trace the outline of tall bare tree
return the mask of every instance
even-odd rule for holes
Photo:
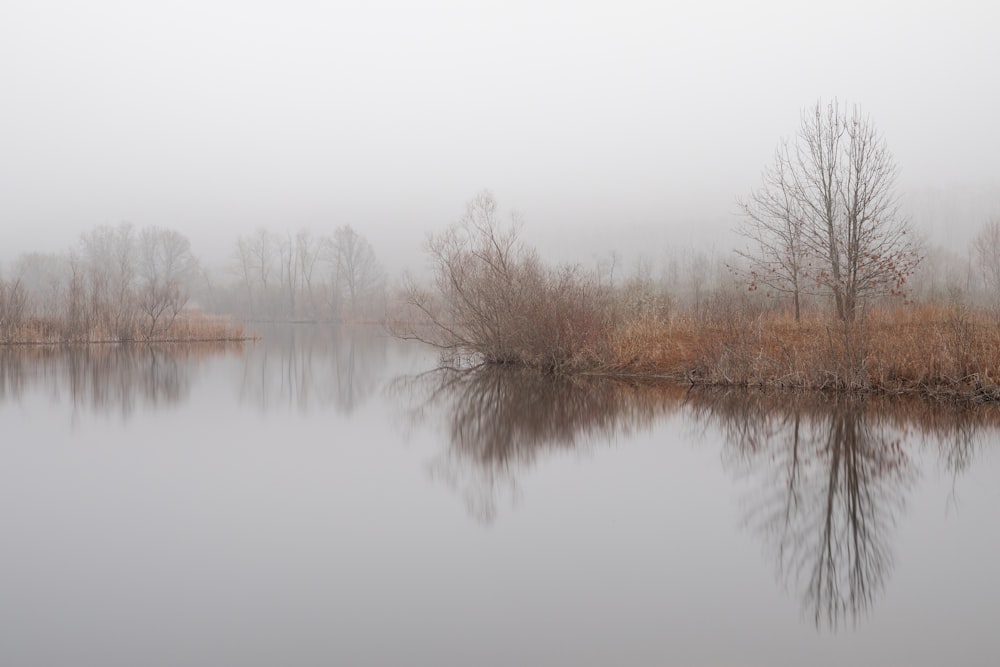
[[[254,288],[256,277],[252,239],[248,237],[240,236],[237,240],[232,257],[231,271],[238,277],[246,297],[246,312],[250,318],[254,319]]]
[[[993,299],[1000,299],[1000,218],[994,218],[983,225],[973,241],[973,245],[976,259],[982,272],[984,287]]]
[[[802,113],[800,128],[794,141],[778,149],[774,165],[765,171],[763,186],[742,204],[747,223],[743,234],[759,247],[751,256],[780,284],[794,295],[802,285],[800,279],[832,297],[839,319],[852,322],[862,301],[877,295],[903,295],[906,281],[920,260],[915,242],[911,239],[908,222],[900,213],[895,189],[897,168],[885,141],[871,121],[856,105],[849,109],[835,101],[826,105],[820,102]]]
[[[263,228],[258,228],[253,234],[238,237],[233,253],[231,271],[237,276],[241,283],[246,296],[246,313],[251,319],[274,315],[273,297],[271,287],[274,282],[275,265],[281,239],[273,233]]]
[[[284,239],[279,239],[278,246],[279,268],[279,279],[284,297],[285,314],[288,320],[294,320],[297,313],[296,302],[299,274],[300,259],[294,237],[289,230],[286,234]]]
[[[765,169],[762,176],[762,186],[746,199],[737,201],[745,217],[738,231],[750,244],[748,249],[736,251],[747,263],[740,271],[746,273],[752,290],[765,287],[791,296],[796,323],[801,319],[801,298],[804,286],[807,260],[803,239],[805,216],[794,196],[790,168],[793,162],[788,143],[783,141],[775,153],[774,163]]]
[[[317,315],[317,305],[314,290],[314,281],[316,277],[316,268],[323,250],[327,243],[325,238],[312,235],[307,229],[301,229],[295,236],[295,247],[298,258],[297,264],[298,268],[298,285],[303,294],[307,314],[313,317]]]
[[[196,261],[191,252],[189,240],[177,231],[153,227],[142,229],[139,241],[139,265],[140,285],[138,295],[140,307],[147,319],[147,337],[152,336],[159,330],[166,330],[189,299],[189,282],[196,269]]]
[[[384,282],[384,275],[370,243],[349,225],[338,227],[334,232],[329,261],[332,269],[335,292],[345,298],[352,314],[356,316],[360,311],[362,300],[380,289]]]
[[[82,234],[81,243],[87,286],[89,321],[100,330],[100,335],[108,335],[120,339],[126,339],[134,336],[134,292],[136,280],[136,234],[131,224],[123,223],[116,227],[101,226]]]
[[[31,316],[51,321],[64,317],[64,296],[68,286],[69,276],[69,263],[66,257],[49,253],[30,252],[20,255],[15,265],[15,274],[30,296],[31,306]]]
[[[13,340],[24,320],[28,302],[26,290],[20,280],[6,281],[0,275],[0,342],[6,342]]]

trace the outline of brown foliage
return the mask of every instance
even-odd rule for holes
[[[519,242],[517,221],[507,229],[500,224],[493,196],[485,191],[469,203],[465,217],[445,232],[430,238],[428,245],[435,277],[432,289],[411,282],[404,290],[391,329],[398,336],[423,340],[449,353],[458,364],[519,365],[547,372],[670,378],[705,385],[785,388],[859,392],[912,393],[1000,401],[1000,328],[995,318],[960,305],[898,306],[891,299],[873,300],[879,290],[850,292],[872,298],[862,304],[849,297],[850,316],[845,318],[843,302],[833,312],[787,313],[752,293],[719,288],[684,309],[674,307],[670,298],[658,299],[655,308],[646,297],[650,286],[626,284],[619,288],[577,268],[546,268],[534,251]],[[908,253],[911,249],[904,243],[897,250]]]
[[[613,338],[614,359],[611,367],[620,372],[644,374],[654,373],[684,379],[697,384],[850,390],[896,393],[917,393],[945,397],[966,397],[981,400],[1000,400],[1000,328],[994,317],[962,306],[929,305],[872,311],[862,320],[850,324],[818,315],[795,323],[791,317],[765,313],[735,313],[727,324],[712,324],[679,317],[667,323],[638,320],[628,321],[618,328]]]
[[[446,231],[429,239],[428,248],[435,279],[431,290],[412,282],[403,289],[402,306],[390,325],[395,336],[425,341],[459,358],[473,357],[475,361],[493,364],[523,365],[551,371],[577,370],[602,364],[608,349],[613,318],[611,289],[602,286],[596,277],[575,268],[550,269],[542,264],[536,253],[518,241],[518,225],[502,226],[497,213],[497,205],[491,194],[485,191],[469,202],[465,216]]]
[[[86,328],[77,326],[71,321],[37,318],[28,318],[9,331],[0,344],[21,345],[72,343],[141,342],[239,341],[248,339],[241,322],[225,317],[208,316],[196,313],[180,313],[166,327],[158,327],[153,333],[138,322],[133,323],[133,328],[124,333],[121,329],[113,330],[95,324]]]

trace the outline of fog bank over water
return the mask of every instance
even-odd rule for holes
[[[503,205],[524,211],[528,238],[553,260],[584,262],[611,249],[654,255],[667,243],[727,249],[733,245],[734,198],[755,186],[779,139],[795,133],[800,111],[820,98],[859,103],[883,132],[899,164],[904,204],[930,238],[965,245],[984,215],[998,214],[994,156],[999,153],[1000,92],[988,82],[1000,52],[981,3],[840,2],[835,7],[788,2],[624,3],[536,2],[286,2],[181,1],[165,4],[96,0],[90,3],[9,1],[0,10],[0,72],[5,102],[0,108],[0,253],[5,260],[28,248],[60,252],[87,228],[120,222],[176,228],[213,264],[225,260],[235,237],[261,227],[325,231],[349,223],[370,240],[390,270],[417,265],[424,235],[458,218],[468,197],[488,186]],[[956,213],[950,202],[965,201],[967,213]]]

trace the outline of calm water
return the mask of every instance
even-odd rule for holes
[[[697,392],[605,382],[554,381],[517,373],[469,374],[434,372],[434,353],[366,331],[298,327],[265,331],[264,341],[242,347],[91,348],[86,350],[0,349],[0,665],[994,665],[1000,655],[1000,584],[994,565],[1000,549],[1000,417],[994,408],[968,411],[906,403]]]

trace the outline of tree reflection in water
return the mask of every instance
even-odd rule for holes
[[[238,380],[240,398],[263,410],[288,406],[303,411],[319,406],[330,406],[348,415],[373,394],[386,363],[386,335],[377,327],[341,327],[325,325],[287,325],[264,328],[261,339],[252,343],[140,344],[106,344],[54,346],[0,346],[0,401],[16,400],[32,389],[42,389],[57,400],[67,393],[74,408],[94,412],[117,411],[127,418],[139,404],[164,406],[182,401],[189,395],[196,370],[204,360],[226,353],[243,356],[242,373]]]
[[[440,369],[418,376],[397,379],[393,391],[413,402],[409,416],[418,423],[435,414],[443,414],[450,446],[429,466],[432,477],[443,480],[461,493],[471,514],[486,525],[495,520],[500,497],[517,498],[517,470],[531,467],[539,457],[558,451],[584,451],[590,446],[649,427],[664,411],[679,409],[685,388],[674,386],[645,386],[608,380],[549,376],[526,370],[498,368],[468,370]]]
[[[158,406],[175,404],[186,398],[190,391],[193,372],[204,359],[239,348],[238,344],[199,344],[192,345],[156,344],[120,344],[96,345],[0,347],[0,401],[19,400],[25,393],[36,389],[44,391],[57,401],[66,393],[74,410],[84,410],[95,413],[118,413],[125,418],[129,417],[139,404]]]
[[[379,373],[386,364],[387,337],[377,326],[343,326],[324,324],[290,324],[259,327],[260,339],[247,348],[240,386],[240,399],[264,411],[274,408],[289,407],[305,412],[312,408],[331,406],[343,414],[350,414],[373,393],[377,385]]]
[[[835,628],[862,620],[884,589],[893,568],[892,532],[918,473],[914,455],[923,442],[941,452],[945,466],[956,474],[967,468],[987,437],[995,439],[1000,405],[970,409],[955,405],[849,396],[797,395],[747,391],[725,392],[540,375],[534,372],[500,369],[468,371],[444,370],[398,380],[394,389],[402,396],[417,397],[410,416],[418,422],[443,414],[449,445],[431,465],[431,473],[459,491],[472,514],[484,524],[494,521],[501,497],[517,497],[517,474],[557,450],[585,450],[652,427],[661,416],[681,412],[715,441],[721,432],[724,464],[755,479],[755,491],[746,504],[746,524],[761,537],[774,559],[779,579],[800,594],[803,607],[817,625]]]
[[[993,408],[974,411],[962,406],[848,396],[781,395],[746,392],[702,392],[688,402],[694,416],[723,428],[726,460],[748,473],[761,472],[762,487],[747,503],[746,523],[762,538],[775,558],[779,579],[801,592],[803,608],[817,624],[835,629],[847,620],[855,624],[868,612],[884,587],[893,567],[892,530],[918,472],[911,455],[921,439],[929,442],[945,454],[946,466],[955,473],[967,468],[987,426],[996,426],[999,417]]]

